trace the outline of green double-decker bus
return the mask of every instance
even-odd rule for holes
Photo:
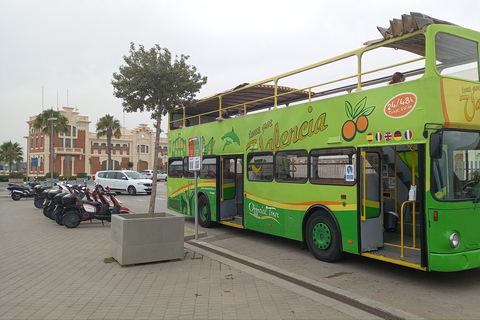
[[[168,208],[187,215],[194,215],[195,201],[198,201],[200,225],[204,227],[223,224],[296,240],[305,243],[315,258],[324,261],[337,261],[347,252],[427,271],[455,271],[480,267],[480,112],[479,49],[480,33],[417,13],[412,13],[393,20],[389,28],[379,28],[382,38],[368,42],[360,49],[254,83],[244,83],[232,89],[198,101],[195,107],[180,107],[169,113]],[[194,173],[188,170],[188,142],[191,137],[201,137],[203,144],[202,167],[198,174],[198,196],[194,191]]]

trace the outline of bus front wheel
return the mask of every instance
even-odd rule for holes
[[[312,254],[316,259],[327,262],[331,262],[339,260],[343,256],[343,252],[341,250],[341,234],[334,220],[331,215],[323,211],[317,211],[311,215],[307,222],[305,238],[309,249]]]
[[[199,223],[201,226],[205,228],[209,228],[213,226],[214,224],[215,223],[211,221],[211,212],[209,203],[208,199],[205,195],[201,195],[198,200]]]

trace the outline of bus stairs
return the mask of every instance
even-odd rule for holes
[[[388,193],[384,193],[384,242],[384,246],[376,251],[370,253],[379,259],[386,260],[399,264],[407,265],[421,269],[421,259],[420,240],[421,230],[420,225],[421,213],[421,209],[418,201],[408,201],[410,188],[412,184],[412,171],[410,166],[404,162],[402,158],[396,152],[406,152],[411,150],[406,146],[398,146],[395,153],[394,147],[384,147],[383,152],[384,156],[382,161],[387,165],[388,177],[394,177],[396,171],[396,183],[397,193],[389,184],[388,178],[384,179],[384,189],[390,189]],[[395,215],[396,224],[392,229],[391,221],[387,222],[387,220],[392,218],[391,214]],[[401,217],[403,209],[403,231],[401,224]],[[397,204],[395,207],[395,194],[397,199]],[[418,185],[417,177],[414,185]],[[415,220],[413,217],[413,212],[415,212]],[[403,233],[403,246],[402,243],[402,231]],[[395,165],[398,167],[395,172]],[[412,206],[416,206],[414,211]],[[415,231],[413,226],[415,222]]]
[[[413,221],[408,222],[408,220],[403,222],[403,229],[402,231],[401,220],[395,221],[395,228],[384,228],[383,233],[383,247],[379,247],[377,250],[368,252],[363,252],[362,255],[372,258],[418,269],[425,270],[425,268],[421,266],[422,261],[421,252],[421,237],[419,220],[421,215],[419,211],[415,211],[415,233],[413,230]],[[409,205],[411,204],[406,204],[404,208]],[[391,214],[387,212],[386,215]]]
[[[234,216],[224,220],[222,220],[218,223],[222,224],[237,228],[244,229],[243,218],[243,217],[239,215],[235,215],[237,216]]]

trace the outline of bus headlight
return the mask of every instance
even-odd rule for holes
[[[456,248],[458,247],[460,242],[460,238],[458,234],[459,233],[453,232],[450,236],[450,244],[452,248]]]

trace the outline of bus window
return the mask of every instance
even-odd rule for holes
[[[288,151],[278,151],[275,155],[275,175],[276,181],[281,182],[286,182],[305,183],[308,178],[308,152],[305,150],[290,150]]]
[[[273,153],[268,152],[266,153],[252,153],[248,155],[247,162],[248,163],[247,168],[248,181],[264,181],[268,182],[273,181]]]
[[[199,176],[202,179],[215,179],[216,177],[216,158],[212,157],[205,157],[207,158],[203,158],[203,164]]]
[[[435,40],[435,49],[438,72],[443,75],[460,78],[468,80],[479,81],[478,58],[478,43],[445,33],[437,33]]]
[[[354,179],[346,179],[346,175],[347,165],[356,165],[356,154],[354,148],[329,148],[327,149],[313,149],[310,153],[310,161],[311,165],[310,174],[310,181],[314,184],[332,184],[351,185],[355,184],[356,176],[355,169],[353,172]]]
[[[480,134],[477,132],[467,132],[461,131],[449,130],[443,132],[443,148],[442,157],[438,159],[432,159],[431,190],[432,194],[439,200],[451,201],[454,200],[466,200],[470,201],[476,198],[480,193]]]
[[[181,158],[171,158],[169,159],[168,172],[168,177],[179,178],[183,176],[183,169],[182,162]]]
[[[188,157],[185,157],[183,160],[183,167],[184,177],[187,178],[192,178],[194,177],[194,173],[193,171],[189,171],[189,161]]]

